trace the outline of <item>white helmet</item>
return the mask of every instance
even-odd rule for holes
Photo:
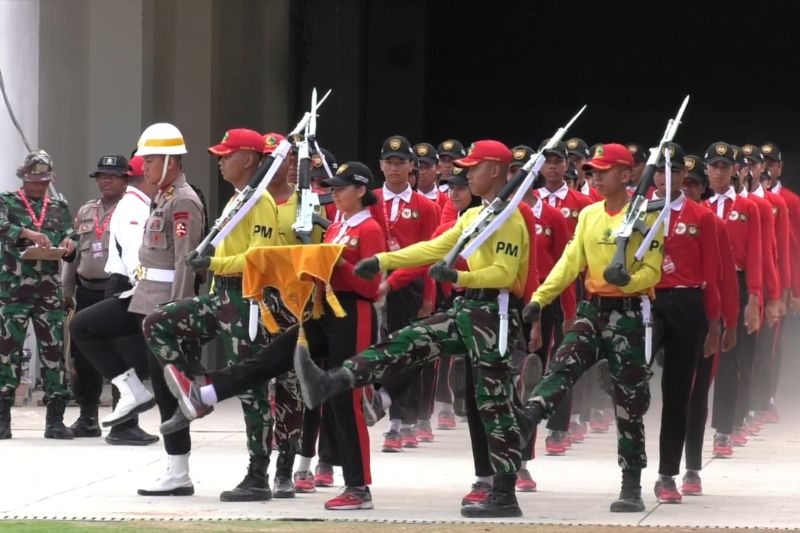
[[[138,144],[136,155],[140,156],[153,155],[178,155],[187,153],[187,151],[183,137],[178,128],[171,124],[167,123],[156,123],[147,127],[141,135]]]

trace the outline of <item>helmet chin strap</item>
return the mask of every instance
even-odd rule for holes
[[[165,154],[164,165],[163,163],[162,173],[161,177],[157,185],[160,189],[161,188],[163,184],[166,177],[169,160],[169,154]]]

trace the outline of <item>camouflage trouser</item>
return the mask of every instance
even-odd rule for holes
[[[279,449],[284,442],[288,442],[293,449],[299,450],[301,436],[303,424],[304,408],[300,395],[299,382],[296,374],[293,370],[277,377],[275,384],[275,439]]]
[[[162,364],[173,363],[185,369],[187,363],[185,354],[181,348],[181,342],[186,339],[208,340],[220,336],[229,365],[250,357],[268,343],[265,329],[260,325],[255,341],[251,341],[248,331],[249,313],[249,303],[242,298],[241,291],[217,288],[216,293],[182,300],[161,306],[146,318],[143,325],[145,338],[152,352]],[[239,395],[245,419],[248,450],[251,456],[270,456],[272,435],[272,414],[267,395],[267,383]]]
[[[487,437],[492,467],[496,474],[516,473],[521,466],[520,432],[513,408],[513,390],[511,378],[511,349],[501,356],[497,345],[499,324],[497,301],[468,300],[460,297],[455,299],[452,308],[407,326],[358,355],[344,362],[343,366],[351,370],[356,378],[356,386],[377,382],[386,376],[397,374],[428,365],[438,358],[455,354],[467,354],[472,365],[478,411]],[[510,312],[509,339],[515,339],[520,330],[518,312]],[[509,340],[510,348],[514,344]]]
[[[45,401],[55,398],[71,398],[66,378],[63,349],[64,313],[62,309],[62,296],[60,287],[43,282],[38,286],[39,294],[21,296],[12,290],[0,290],[0,399],[14,399],[14,393],[20,382],[23,357],[23,347],[29,323],[32,321],[35,334]]]
[[[532,393],[532,400],[543,404],[548,414],[552,414],[558,404],[584,372],[602,358],[607,359],[612,380],[618,440],[618,463],[624,469],[644,469],[647,463],[643,417],[649,408],[650,396],[648,383],[651,373],[645,359],[644,330],[641,313],[632,311],[621,313],[616,311],[600,312],[588,302],[581,302],[578,307],[577,318],[566,334],[557,352],[549,363],[544,377]]]

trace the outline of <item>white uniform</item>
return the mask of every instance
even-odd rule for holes
[[[146,194],[136,187],[128,186],[125,194],[117,205],[109,225],[109,256],[104,270],[109,274],[119,274],[127,276],[133,286],[135,283],[135,276],[139,261],[139,250],[141,246],[146,223],[150,213],[151,200]]]

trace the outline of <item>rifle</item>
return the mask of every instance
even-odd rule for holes
[[[238,193],[234,201],[225,208],[210,230],[208,234],[190,255],[198,256],[208,254],[212,247],[217,247],[257,202],[266,189],[291,148],[291,142],[284,139],[273,152],[262,161],[253,177],[244,189]],[[287,135],[288,139],[304,130],[311,119],[311,112],[306,112],[293,130]],[[322,105],[321,100],[317,106]]]
[[[619,286],[626,286],[631,280],[626,266],[627,247],[633,232],[636,231],[645,236],[645,240],[635,254],[636,260],[641,260],[644,254],[644,244],[652,240],[658,230],[659,224],[655,224],[649,229],[643,220],[648,212],[669,210],[669,201],[660,200],[654,201],[648,201],[646,194],[653,181],[654,175],[664,154],[666,144],[673,141],[689,100],[687,94],[674,118],[669,119],[666,129],[658,147],[651,149],[643,174],[632,199],[624,221],[619,229],[615,232],[616,250],[614,257],[603,273],[604,278],[608,283]]]
[[[312,92],[310,118],[306,124],[303,139],[297,142],[298,152],[298,189],[299,201],[295,222],[291,227],[302,243],[307,244],[311,242],[311,235],[315,224],[326,230],[330,223],[319,215],[321,202],[318,194],[311,189],[310,183],[311,147],[321,158],[329,178],[331,173],[324,155],[319,148],[316,139],[316,129],[317,109],[330,94],[331,89],[324,95],[321,101],[317,102],[317,91],[315,87]]]
[[[584,105],[571,119],[564,127],[559,128],[544,146],[536,153],[532,155],[498,194],[496,198],[488,205],[462,233],[454,246],[442,261],[451,268],[459,254],[466,259],[479,247],[511,216],[538,174],[545,161],[544,152],[555,148],[565,135],[567,131],[588,106]]]

